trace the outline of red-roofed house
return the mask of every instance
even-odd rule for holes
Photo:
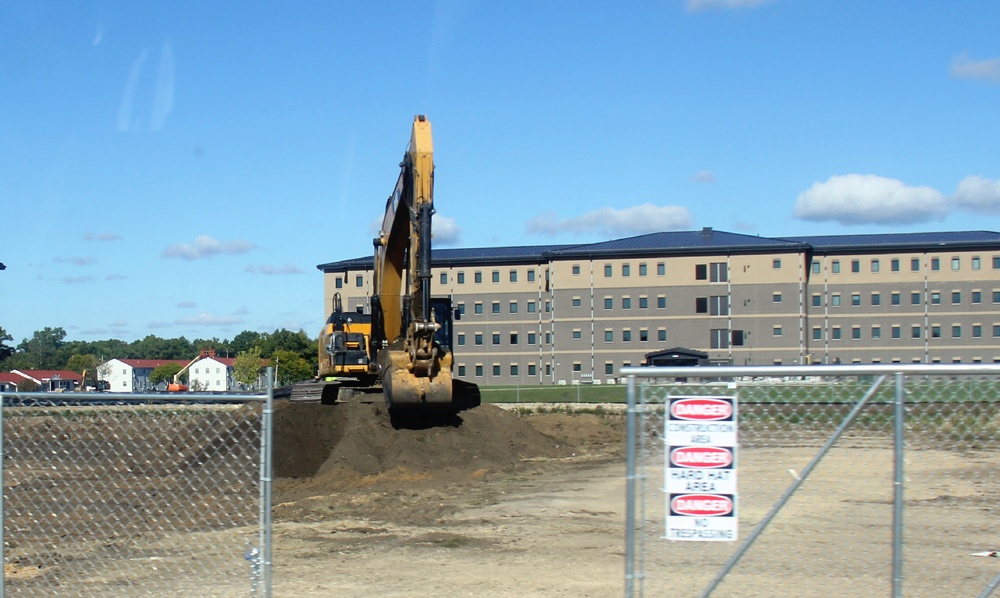
[[[156,386],[150,383],[149,379],[153,370],[162,365],[170,363],[175,363],[183,367],[189,362],[182,360],[130,359],[112,359],[99,366],[97,370],[99,380],[103,380],[109,383],[109,392],[145,392],[156,390]],[[161,384],[159,390],[165,390],[165,384]]]
[[[25,379],[21,376],[10,373],[0,373],[0,391],[18,391],[18,385]]]
[[[38,390],[42,392],[53,391],[73,391],[82,382],[82,378],[80,374],[76,372],[67,370],[19,370],[15,369],[10,373],[19,376],[23,379],[31,380],[38,385]]]

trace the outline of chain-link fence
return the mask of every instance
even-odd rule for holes
[[[225,596],[270,595],[270,454],[271,396],[72,393],[2,394],[3,568],[0,596]]]
[[[1000,580],[1000,559],[989,556],[1000,544],[1000,365],[898,365],[880,366],[721,367],[707,368],[625,368],[622,373],[629,377],[628,410],[629,423],[625,592],[627,596],[827,596],[987,596]],[[727,457],[726,423],[739,435]]]

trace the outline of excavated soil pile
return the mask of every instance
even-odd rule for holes
[[[497,472],[510,471],[527,461],[556,458],[572,454],[572,448],[556,438],[540,432],[519,417],[490,405],[461,412],[457,417],[432,422],[394,421],[381,405],[358,402],[324,405],[288,402],[277,404],[274,416],[274,476],[280,479],[276,487],[276,501],[293,501],[304,497],[343,491],[397,487],[402,483],[409,487],[478,479]]]

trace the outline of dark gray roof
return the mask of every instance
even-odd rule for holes
[[[811,236],[776,238],[742,234],[716,230],[707,227],[701,230],[661,232],[595,243],[477,248],[458,248],[438,249],[432,250],[432,264],[437,267],[484,264],[495,265],[517,264],[529,262],[542,263],[555,259],[589,258],[664,255],[728,254],[811,250],[822,253],[858,251],[881,251],[924,250],[943,246],[957,248],[1000,248],[1000,233],[989,231],[972,231]],[[373,258],[369,256],[317,265],[317,269],[326,272],[372,269]]]
[[[955,231],[953,232],[927,232],[837,235],[793,237],[785,238],[788,240],[807,244],[819,252],[843,252],[863,250],[876,251],[924,250],[939,247],[967,248],[986,247],[996,248],[1000,247],[1000,233],[989,231]]]

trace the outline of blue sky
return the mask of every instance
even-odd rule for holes
[[[0,325],[19,341],[45,326],[62,326],[71,340],[144,337],[231,338],[242,330],[304,329],[313,336],[325,318],[320,263],[366,255],[386,198],[394,185],[414,114],[426,114],[433,124],[436,167],[436,248],[592,242],[662,230],[717,229],[770,236],[1000,228],[1000,35],[1000,3],[993,1],[668,0],[628,3],[551,1],[477,2],[171,2],[4,0],[0,5],[0,194],[5,227],[0,252]]]

